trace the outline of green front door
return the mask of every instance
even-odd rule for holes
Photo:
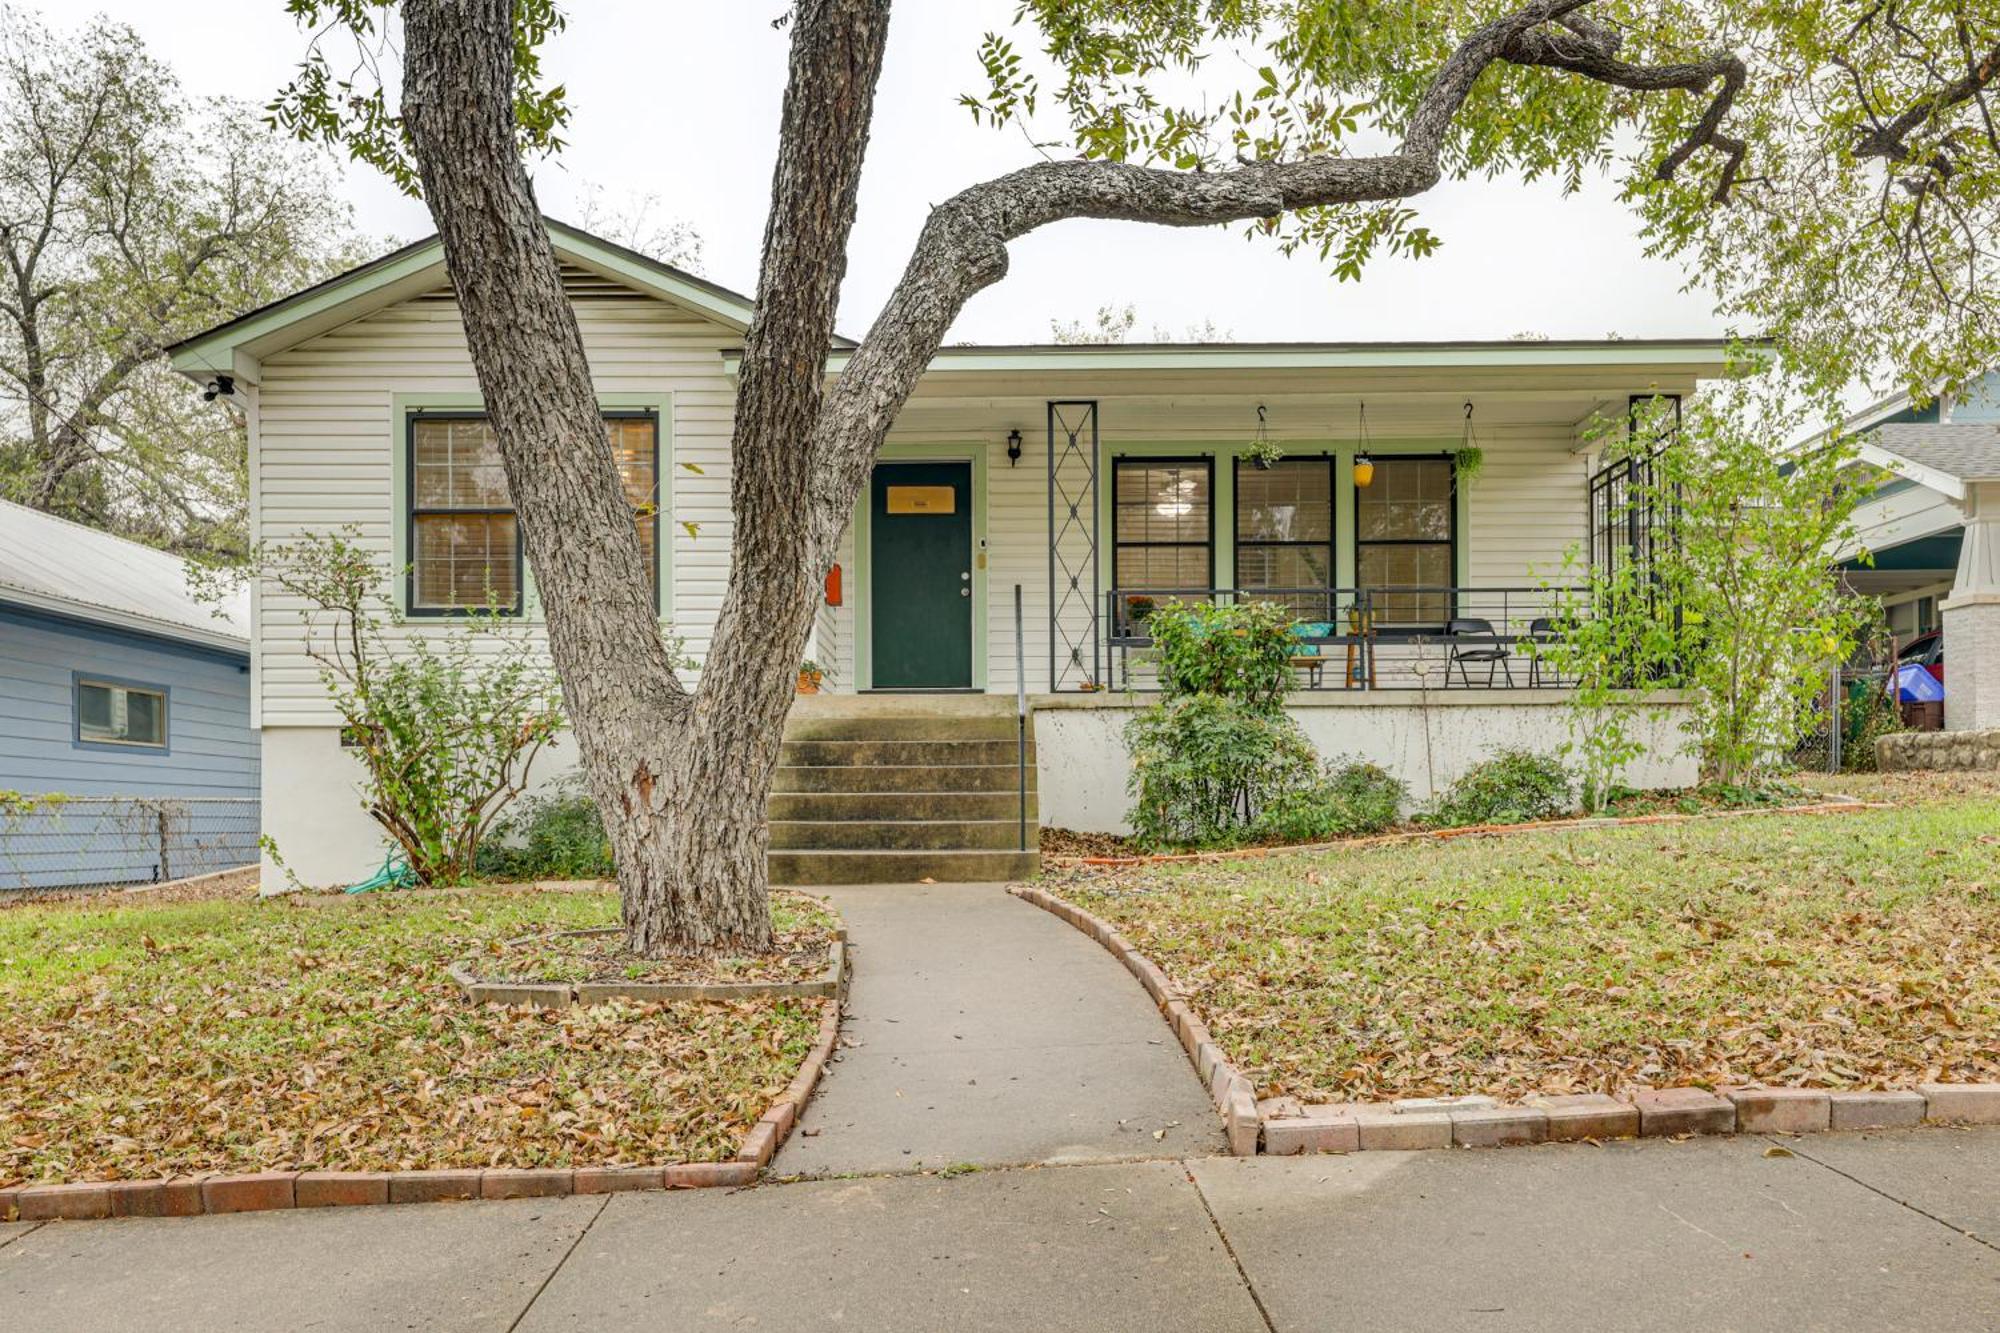
[[[870,485],[870,592],[872,687],[880,689],[964,689],[972,686],[972,628],[973,624],[971,466],[968,462],[881,462],[875,466]]]

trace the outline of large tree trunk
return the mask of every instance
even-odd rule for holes
[[[408,5],[404,112],[427,200],[440,232],[473,359],[517,507],[575,737],[616,858],[628,945],[647,955],[769,949],[765,801],[830,545],[810,518],[813,462],[805,446],[815,419],[887,20],[883,0],[806,1],[794,12],[794,55],[755,322],[747,334],[733,443],[733,570],[698,694],[690,696],[671,670],[634,527],[600,418],[579,330],[514,137],[511,0],[413,0]]]

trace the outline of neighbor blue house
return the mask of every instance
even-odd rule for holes
[[[185,562],[171,554],[0,500],[0,890],[143,883],[255,862],[260,773],[258,736],[251,725],[248,594],[220,612],[190,595]]]

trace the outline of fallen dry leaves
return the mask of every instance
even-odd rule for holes
[[[1310,1102],[1448,1094],[1613,1091],[1634,1085],[1765,1083],[1833,1087],[1903,1086],[1925,1079],[2000,1079],[2000,795],[1977,788],[1935,797],[1912,808],[1826,816],[1776,816],[1285,856],[1253,861],[1137,867],[1075,878],[1060,891],[1115,923],[1172,976],[1264,1096],[1293,1095]]]
[[[214,1171],[622,1164],[723,1159],[796,1071],[815,1037],[820,1001],[605,1006],[548,1011],[471,1006],[443,971],[447,962],[527,931],[605,926],[616,917],[612,895],[513,891],[381,896],[336,902],[285,899],[107,907],[84,902],[22,908],[0,916],[0,1180],[105,1179]]]
[[[763,983],[811,982],[821,979],[830,964],[830,947],[841,922],[825,901],[797,891],[778,890],[770,895],[775,949],[772,953],[708,958],[643,959],[626,951],[620,933],[553,932],[489,943],[482,956],[470,960],[473,973],[482,979],[533,982],[625,981],[672,984]]]

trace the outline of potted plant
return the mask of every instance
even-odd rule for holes
[[[1150,617],[1156,609],[1156,600],[1150,596],[1139,594],[1127,598],[1126,604],[1129,621],[1135,625],[1143,625]]]
[[[800,665],[797,676],[796,692],[802,695],[818,693],[824,676],[823,671],[815,661],[807,659]]]

